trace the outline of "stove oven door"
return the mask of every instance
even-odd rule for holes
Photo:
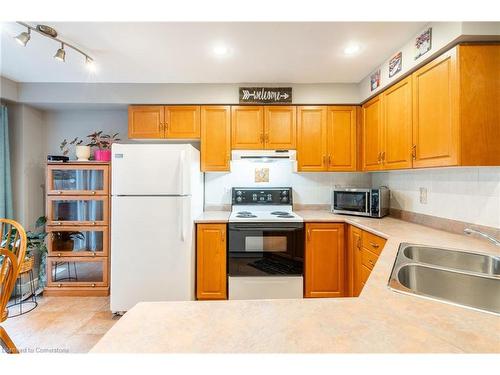
[[[297,276],[303,274],[304,243],[304,228],[303,223],[229,223],[228,258],[228,276]]]

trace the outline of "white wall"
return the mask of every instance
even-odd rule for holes
[[[245,84],[155,84],[148,83],[142,84],[133,84],[93,83],[89,84],[77,83],[19,83],[19,101],[39,105],[55,103],[72,104],[156,104],[160,103],[169,104],[237,104],[239,100],[239,86],[245,86]],[[261,85],[270,86],[291,86],[293,90],[293,103],[304,104],[328,104],[332,103],[345,104],[354,104],[359,103],[359,92],[357,83],[305,84],[284,83],[280,84],[264,84],[254,83],[246,85],[257,86]]]
[[[330,204],[330,191],[335,185],[348,186],[371,186],[371,174],[355,173],[293,173],[290,162],[259,163],[247,161],[232,161],[231,166],[231,173],[213,172],[205,173],[205,206],[222,206],[231,204],[231,187],[281,187],[293,187],[294,203],[299,204]],[[269,168],[269,183],[255,183],[255,168]]]
[[[393,52],[383,63],[372,70],[373,72],[380,68],[381,72],[381,77],[380,86],[375,90],[371,92],[370,85],[370,74],[359,83],[359,92],[360,101],[363,101],[379,92],[409,71],[425,63],[440,54],[442,50],[459,41],[486,40],[497,40],[500,35],[500,22],[431,22],[420,31],[425,31],[428,27],[432,27],[432,38],[431,49],[425,54],[416,60],[414,57],[414,44],[416,35],[404,45]],[[392,56],[400,51],[402,52],[402,68],[400,72],[389,79],[389,61]],[[487,36],[496,36],[496,38],[490,38]]]
[[[379,173],[374,173],[372,178],[373,186],[386,185],[392,190],[391,207],[403,210],[493,227],[500,228],[500,167],[482,167],[480,168],[446,168],[425,170],[395,171]],[[419,187],[427,188],[427,204],[420,203]]]
[[[87,142],[86,136],[97,130],[101,130],[108,134],[119,132],[120,139],[126,139],[128,130],[128,116],[126,108],[125,110],[78,110],[46,111],[44,117],[45,129],[44,140],[48,154],[61,154],[59,147],[63,139],[71,140],[77,136]],[[72,159],[75,158],[74,151],[74,147],[68,156]]]
[[[33,229],[33,225],[37,218],[44,214],[44,191],[46,147],[44,135],[43,112],[26,105],[16,104],[8,104],[9,116],[9,131],[13,198],[14,218],[22,224],[26,229]]]
[[[0,77],[0,98],[3,99],[16,102],[18,101],[18,83],[1,76]]]

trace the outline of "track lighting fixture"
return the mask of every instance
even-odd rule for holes
[[[31,30],[29,27],[27,32],[23,32],[21,33],[17,36],[15,38],[18,43],[23,46],[27,46],[26,45],[29,41],[31,37]]]
[[[24,46],[28,43],[31,37],[31,32],[32,30],[38,33],[43,36],[61,43],[61,48],[59,48],[54,56],[55,59],[59,61],[65,62],[66,52],[65,47],[70,48],[82,55],[85,59],[85,66],[91,71],[95,71],[95,66],[94,59],[82,51],[78,48],[58,38],[58,34],[56,30],[50,26],[44,25],[31,26],[31,25],[21,22],[16,22],[19,24],[27,28],[27,32],[22,32],[17,36],[15,38],[17,42]]]
[[[61,43],[61,48],[57,50],[56,54],[54,56],[55,59],[60,61],[65,62],[65,53],[66,53],[64,49],[64,43]]]

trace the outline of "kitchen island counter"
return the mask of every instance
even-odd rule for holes
[[[139,303],[121,318],[93,348],[92,352],[332,352],[500,352],[500,318],[495,315],[435,301],[398,293],[388,289],[387,284],[400,242],[409,242],[485,252],[500,255],[500,249],[485,241],[454,234],[391,218],[377,219],[334,215],[326,211],[294,211],[308,222],[346,222],[387,238],[387,242],[360,296],[356,298],[277,300],[161,302]]]

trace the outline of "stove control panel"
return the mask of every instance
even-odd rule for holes
[[[292,190],[289,186],[284,188],[267,188],[263,189],[259,188],[232,188],[232,205],[243,205],[245,204],[252,205],[260,204],[265,205],[292,205]]]

